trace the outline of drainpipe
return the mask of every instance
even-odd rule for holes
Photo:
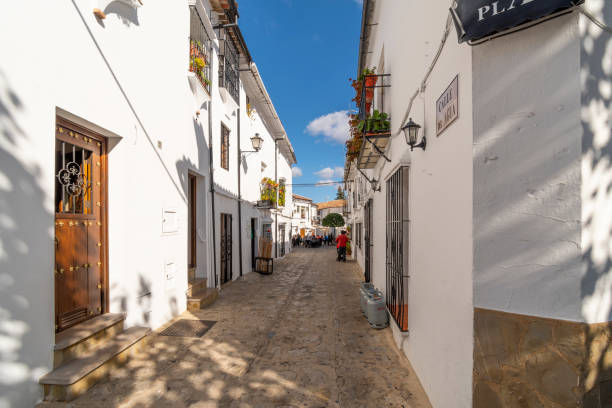
[[[243,275],[243,257],[242,234],[242,230],[241,193],[241,140],[240,113],[241,111],[239,107],[237,110],[237,133],[238,145],[237,152],[238,164],[237,168],[238,174],[238,217],[239,229],[238,233],[239,245],[239,273],[241,278]]]
[[[278,256],[278,229],[279,231],[278,222],[278,212],[279,192],[279,188],[277,188],[276,191],[276,198],[277,208],[275,212],[275,258],[279,257]],[[275,182],[278,186],[277,162],[278,150],[278,140],[281,140],[279,139],[274,139],[275,143]]]
[[[366,56],[368,52],[365,48],[369,33],[367,32],[369,23],[370,15],[370,8],[371,0],[363,0],[362,15],[361,30],[359,46],[358,65],[358,76],[360,75],[364,67]]]
[[[212,217],[212,228],[213,260],[214,283],[216,288],[218,284],[216,256],[216,231],[215,222],[216,218],[215,213],[215,197],[214,176],[213,155],[212,132],[212,97],[208,104],[208,120],[209,142],[209,157],[210,179],[211,205]],[[211,66],[211,73],[212,71],[212,64]]]

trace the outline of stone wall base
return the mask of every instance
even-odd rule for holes
[[[480,408],[505,407],[509,408],[546,407],[574,407],[595,408],[612,407],[612,322],[597,324],[587,324],[474,308],[474,342],[473,407]]]

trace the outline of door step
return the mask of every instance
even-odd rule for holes
[[[201,288],[194,291],[192,295],[187,297],[187,310],[197,310],[202,309],[214,303],[218,296],[219,291],[215,288]]]
[[[93,349],[98,347],[103,343],[123,331],[123,327],[126,313],[108,313],[93,318],[59,333],[56,336],[56,342],[54,348],[54,368],[58,367],[63,363],[80,357],[86,354]]]
[[[202,289],[207,287],[207,278],[196,278],[189,280],[188,286],[187,295],[188,298],[192,296],[197,290]]]
[[[95,322],[89,321],[75,327],[80,333],[80,337],[76,335],[76,331],[68,334],[60,333],[55,352],[61,354],[61,361],[54,370],[40,378],[39,382],[43,387],[45,401],[71,401],[86,391],[98,381],[104,377],[113,369],[125,363],[130,355],[142,348],[146,341],[146,337],[151,329],[140,327],[133,327],[122,331],[124,315],[112,316],[103,315]],[[99,328],[96,332],[94,327]]]

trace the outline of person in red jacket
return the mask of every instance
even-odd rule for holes
[[[342,230],[340,235],[336,238],[337,246],[337,251],[338,255],[337,257],[337,261],[342,261],[346,262],[346,247],[348,239],[347,234],[346,236],[346,231]]]

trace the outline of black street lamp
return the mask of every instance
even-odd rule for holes
[[[424,134],[421,143],[417,144],[419,130],[421,126],[412,121],[412,118],[410,118],[408,123],[402,128],[403,133],[404,132],[407,144],[411,147],[411,152],[416,148],[422,148],[424,151],[426,148],[426,144],[427,144],[425,135]]]

